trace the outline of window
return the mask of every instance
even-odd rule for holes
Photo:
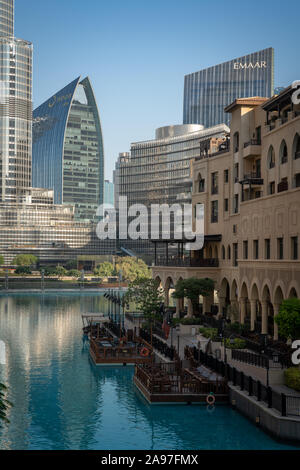
[[[298,237],[296,236],[292,237],[291,238],[291,258],[294,260],[298,260]]]
[[[234,166],[234,182],[237,183],[239,182],[239,165],[237,162]]]
[[[275,154],[273,146],[271,145],[269,149],[268,154],[267,160],[268,168],[271,169],[275,167]]]
[[[269,183],[268,192],[269,195],[275,194],[275,183],[274,181]]]
[[[253,243],[253,258],[255,259],[259,259],[259,242],[258,240],[254,240]]]
[[[211,206],[211,223],[214,223],[218,222],[218,201],[212,201]]]
[[[295,179],[294,180],[295,184],[295,188],[296,188],[300,187],[300,173],[299,173],[295,175]]]
[[[226,247],[222,246],[222,259],[225,260],[225,248]]]
[[[294,139],[293,146],[293,153],[294,159],[296,159],[300,158],[300,137],[297,133]]]
[[[265,239],[265,259],[268,259],[269,260],[271,256],[271,246],[270,239]]]
[[[248,241],[243,241],[243,259],[247,260],[248,258]]]
[[[200,173],[199,174],[197,180],[198,192],[201,193],[199,192],[204,192],[205,190],[205,179],[203,178],[202,177]]]
[[[238,266],[238,245],[239,244],[235,243],[233,245],[233,266]]]
[[[230,245],[228,245],[227,252],[227,257],[229,261],[231,258],[231,249]]]
[[[239,201],[238,199],[239,197],[237,193],[234,197],[233,211],[235,215],[236,214],[238,213],[239,205]]]
[[[239,132],[235,132],[234,137],[233,135],[233,139],[234,151],[235,153],[239,151]]]
[[[211,194],[218,194],[218,174],[219,173],[215,172],[211,174]]]
[[[283,238],[281,237],[279,238],[277,238],[277,258],[280,260],[282,260],[284,256],[283,251]]]
[[[229,201],[226,197],[226,199],[224,199],[224,212],[228,212],[229,208]]]
[[[225,170],[224,171],[224,182],[227,183],[229,182],[229,170],[227,169]]]
[[[288,160],[288,153],[287,146],[285,140],[283,140],[280,147],[280,162],[281,164],[285,164]]]

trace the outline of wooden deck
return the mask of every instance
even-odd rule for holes
[[[96,365],[125,365],[130,364],[132,365],[137,364],[152,363],[152,349],[150,345],[146,345],[142,339],[136,338],[131,342],[124,342],[117,344],[103,338],[91,339],[90,340],[90,355]],[[149,356],[143,356],[141,353],[143,348],[146,348],[149,352]]]
[[[199,376],[192,371],[185,369],[180,369],[179,363],[160,364],[148,364],[136,365],[134,379],[134,384],[148,402],[152,404],[165,403],[188,403],[205,403],[208,395],[213,393],[215,398],[215,403],[225,403],[229,401],[227,384],[223,381],[217,381],[211,382],[204,378]]]

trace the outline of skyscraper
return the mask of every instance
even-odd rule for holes
[[[0,36],[5,36],[5,37],[14,35],[14,0],[0,0]]]
[[[221,123],[230,124],[230,116],[224,112],[224,108],[236,99],[240,98],[257,96],[262,97],[268,97],[272,96],[274,88],[274,51],[272,47],[262,50],[185,76],[184,95],[183,124],[200,124],[206,127],[210,127]]]
[[[13,33],[13,1],[0,1],[0,14],[4,14],[4,19],[1,24],[0,47],[0,161],[1,165],[0,172],[0,201],[20,201],[25,197],[27,190],[31,185],[31,156],[32,134],[32,46],[29,42],[9,36]]]
[[[104,154],[101,125],[96,102],[89,77],[81,81],[79,77],[49,99],[34,111],[33,136],[33,186],[54,189],[54,202],[58,204],[74,204],[76,217],[79,220],[95,220],[98,206],[103,203],[104,193]]]
[[[109,180],[105,180],[104,185],[104,203],[109,205],[114,206],[114,183],[110,182]]]

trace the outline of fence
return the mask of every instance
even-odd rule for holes
[[[219,373],[235,386],[239,386],[242,391],[248,392],[249,396],[256,397],[257,401],[261,401],[267,404],[268,408],[273,408],[279,412],[283,416],[296,416],[300,417],[300,397],[287,395],[286,394],[277,392],[269,386],[264,386],[259,380],[255,380],[250,376],[247,375],[226,363],[214,357],[203,352],[195,347],[194,348],[186,347],[185,352],[185,358],[193,358],[196,363],[203,364]]]
[[[174,360],[178,360],[178,356],[174,346],[170,347],[163,341],[156,337],[152,334],[152,338],[151,337],[151,334],[146,330],[141,328],[140,331],[140,337],[146,341],[151,344],[151,339],[152,339],[152,343],[153,348],[155,349],[172,361]]]

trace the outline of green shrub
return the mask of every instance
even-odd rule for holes
[[[285,383],[286,386],[298,391],[300,391],[300,370],[297,368],[295,367],[287,369],[284,373]]]
[[[246,341],[239,338],[234,338],[236,339],[232,340],[228,338],[227,340],[226,338],[226,348],[231,349],[245,349],[246,347]]]
[[[202,327],[200,328],[199,329],[199,333],[206,338],[210,338],[213,340],[217,340],[218,338],[218,330],[214,328],[208,328]]]

